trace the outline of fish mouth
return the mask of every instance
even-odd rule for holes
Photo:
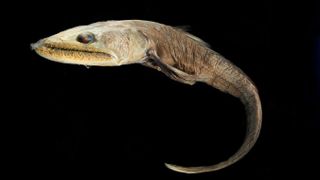
[[[67,44],[63,43],[49,42],[44,39],[45,40],[41,40],[36,43],[31,44],[31,49],[36,51],[39,55],[50,60],[56,61],[58,62],[74,64],[93,65],[99,65],[103,63],[104,62],[115,59],[115,56],[110,53],[104,52],[102,52],[93,47],[85,46],[80,46],[76,44]]]

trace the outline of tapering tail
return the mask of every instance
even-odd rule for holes
[[[248,153],[254,145],[258,138],[260,132],[262,120],[262,113],[261,104],[257,89],[252,82],[242,71],[227,60],[223,59],[224,60],[220,59],[221,61],[215,64],[213,76],[214,77],[204,81],[208,84],[222,91],[230,94],[234,96],[239,98],[244,105],[246,110],[247,120],[247,127],[244,141],[242,145],[235,154],[226,160],[214,165],[208,166],[187,167],[169,164],[164,164],[170,169],[178,172],[192,174],[208,172],[219,170],[231,165],[238,161]]]

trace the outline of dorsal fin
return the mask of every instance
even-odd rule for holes
[[[210,48],[210,45],[198,37],[195,36],[187,32],[190,28],[190,26],[177,26],[179,27],[174,27],[175,29],[183,33],[189,37],[190,38],[196,41],[202,45],[207,47]]]

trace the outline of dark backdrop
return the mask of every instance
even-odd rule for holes
[[[16,2],[1,8],[10,10],[4,14],[3,29],[9,31],[1,35],[9,40],[3,42],[4,47],[2,61],[11,63],[2,67],[6,84],[4,93],[8,116],[3,116],[4,122],[10,122],[4,127],[7,155],[9,160],[6,165],[9,170],[15,170],[11,174],[46,178],[55,176],[73,178],[120,178],[225,179],[229,178],[270,179],[282,175],[294,177],[298,175],[309,176],[315,175],[319,165],[310,163],[317,162],[319,147],[318,133],[320,129],[319,104],[319,63],[319,15],[316,2],[282,2],[267,0],[251,2],[250,1],[225,1],[178,2],[170,1],[82,1],[75,2],[59,1],[45,1],[21,3]],[[60,64],[48,61],[40,57],[30,50],[30,43],[72,27],[99,21],[137,19],[149,20],[175,26],[189,26],[189,32],[201,38],[210,44],[213,50],[217,51],[233,62],[248,74],[258,87],[263,105],[263,125],[261,135],[257,143],[247,156],[236,164],[220,171],[198,175],[184,175],[167,170],[163,165],[164,161],[184,165],[200,165],[218,162],[233,154],[242,143],[245,129],[245,115],[243,106],[237,99],[203,84],[189,86],[172,81],[159,72],[137,65],[109,68],[93,67],[88,69],[82,66]]]

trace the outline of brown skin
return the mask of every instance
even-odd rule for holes
[[[113,21],[96,23],[86,26],[75,27],[40,41],[32,46],[35,51],[40,55],[51,60],[63,63],[78,64],[100,66],[117,66],[125,64],[139,63],[148,67],[156,69],[164,73],[170,78],[179,82],[192,85],[196,82],[202,82],[240,99],[245,106],[247,117],[247,127],[245,139],[242,145],[236,153],[226,160],[217,164],[210,166],[188,167],[166,164],[167,167],[173,170],[184,173],[199,173],[215,171],[226,167],[236,162],[248,153],[255,143],[259,135],[262,119],[262,114],[261,105],[257,89],[249,78],[237,67],[220,55],[212,50],[201,40],[179,29],[157,23],[146,21],[131,20],[127,21]]]

